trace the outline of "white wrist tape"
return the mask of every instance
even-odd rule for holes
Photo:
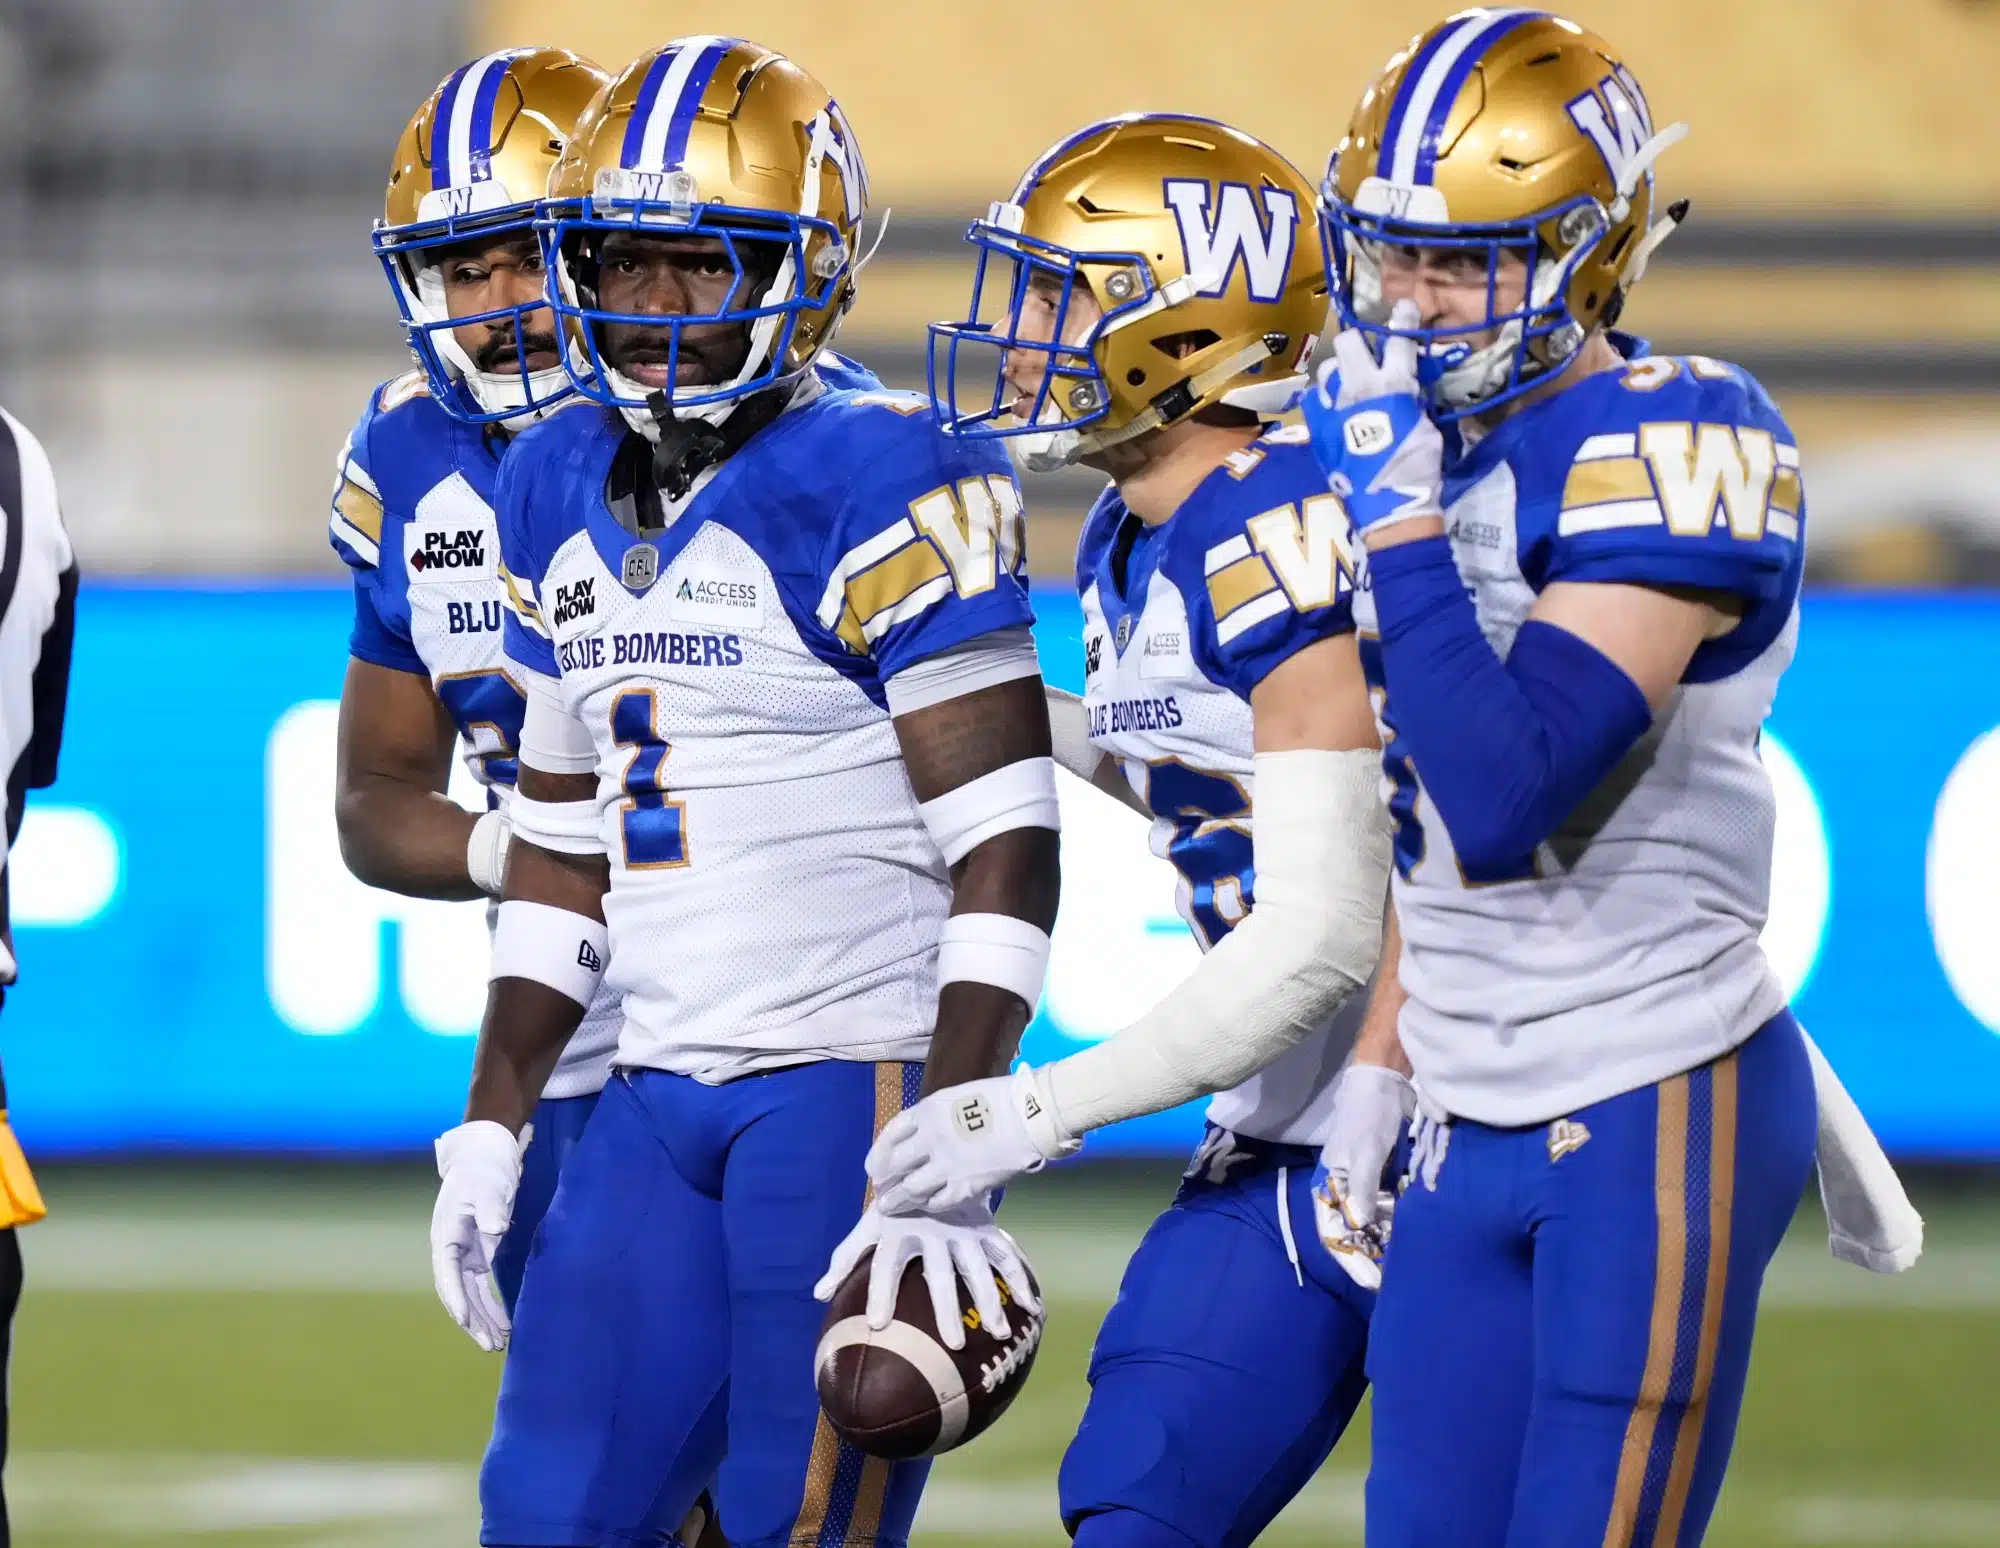
[[[526,680],[527,703],[518,745],[522,761],[550,773],[590,773],[596,769],[597,751],[589,730],[569,710],[562,701],[558,679],[516,668]]]
[[[1030,923],[1009,916],[989,913],[970,913],[949,917],[941,931],[937,969],[938,986],[957,981],[981,982],[1008,990],[1022,999],[1032,1015],[1041,997],[1051,945],[1048,934]]]
[[[955,864],[981,843],[998,834],[1023,826],[1061,830],[1053,758],[1022,759],[992,771],[919,806],[920,815],[949,866]]]
[[[509,822],[505,812],[497,808],[481,814],[473,826],[467,844],[467,868],[469,880],[490,899],[501,896],[509,837]]]
[[[1254,905],[1249,917],[1207,953],[1190,978],[1145,1016],[1113,1037],[1046,1067],[1040,1073],[1061,1130],[1076,1134],[1237,1085],[1315,1031],[1371,976],[1380,948],[1390,860],[1390,831],[1380,797],[1380,753],[1303,750],[1258,754],[1254,763],[1253,812]]]
[[[1098,767],[1105,754],[1091,742],[1088,732],[1088,718],[1083,701],[1079,696],[1045,684],[1054,761],[1065,770],[1087,781],[1093,780]]]
[[[598,804],[595,799],[559,802],[547,802],[531,799],[517,790],[508,805],[508,817],[514,837],[543,849],[566,854],[601,855],[607,852]]]
[[[609,953],[608,930],[604,923],[558,907],[513,898],[499,904],[488,979],[521,978],[544,984],[587,1008],[593,999]]]

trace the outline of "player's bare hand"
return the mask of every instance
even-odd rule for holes
[[[434,1286],[449,1315],[487,1353],[505,1349],[512,1327],[493,1276],[493,1258],[508,1228],[521,1172],[521,1159],[532,1135],[532,1126],[524,1127],[518,1139],[503,1124],[482,1120],[464,1124],[439,1137],[435,1146],[441,1183],[431,1225],[431,1246]]]

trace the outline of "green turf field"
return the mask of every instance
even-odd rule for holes
[[[499,1367],[448,1324],[429,1291],[426,1238],[431,1182],[418,1172],[90,1172],[46,1176],[54,1216],[23,1236],[31,1286],[19,1320],[13,1380],[14,1456],[6,1477],[19,1543],[67,1547],[432,1548],[475,1542],[474,1476]],[[2000,1193],[1962,1189],[1920,1199],[1932,1219],[1932,1252],[1910,1276],[1884,1281],[1830,1261],[1809,1211],[1774,1271],[1736,1464],[1710,1542],[1734,1545],[1881,1544],[1912,1548],[2000,1544]],[[1083,1403],[1083,1361],[1128,1249],[1170,1190],[1171,1176],[1119,1176],[1019,1186],[1007,1210],[1052,1300],[1048,1339],[1029,1388],[997,1430],[939,1465],[917,1526],[919,1540],[957,1545],[1062,1543],[1053,1508],[1055,1466]],[[1359,1543],[1365,1424],[1264,1541],[1286,1545]]]

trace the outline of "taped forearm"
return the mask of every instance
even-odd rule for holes
[[[1054,760],[1064,770],[1092,784],[1096,789],[1150,820],[1154,816],[1121,773],[1116,760],[1093,745],[1089,737],[1087,712],[1080,696],[1045,684]]]
[[[1145,1016],[1112,1038],[1035,1073],[1058,1128],[1070,1137],[1236,1085],[1314,1032],[1371,976],[1379,953],[1389,865],[1389,832],[1379,797],[1380,763],[1376,752],[1301,750],[1257,755],[1253,811],[1256,899],[1249,917],[1207,954],[1187,982]]]

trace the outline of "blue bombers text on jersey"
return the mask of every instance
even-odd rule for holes
[[[611,860],[609,982],[625,997],[619,1062],[716,1080],[811,1059],[914,1060],[924,1057],[935,1011],[935,943],[951,903],[947,871],[916,807],[888,711],[885,684],[907,665],[1033,619],[1021,578],[1024,519],[1020,493],[999,450],[943,436],[927,399],[815,377],[786,412],[702,480],[655,539],[650,563],[627,567],[640,542],[606,505],[607,475],[628,431],[621,417],[592,407],[569,408],[523,435],[501,472],[500,540],[512,596],[506,648],[522,669],[556,680],[560,699],[595,741],[602,834]]]
[[[457,728],[468,768],[502,807],[517,781],[516,753],[525,707],[523,690],[504,658],[504,592],[492,499],[505,439],[498,431],[456,421],[438,406],[419,371],[390,380],[374,392],[340,455],[329,526],[330,542],[352,572],[356,610],[349,651],[361,661],[426,677]],[[544,1091],[552,1100],[594,1093],[604,1084],[620,1018],[615,995],[600,991]]]
[[[1344,511],[1327,486],[1300,428],[1277,428],[1229,457],[1159,527],[1145,527],[1110,488],[1091,511],[1080,539],[1076,577],[1084,614],[1085,704],[1093,744],[1117,759],[1128,781],[1154,814],[1151,848],[1176,868],[1178,908],[1205,950],[1223,937],[1252,907],[1253,735],[1249,695],[1270,671],[1298,650],[1352,629],[1354,567]],[[1213,1098],[1209,1120],[1230,1131],[1272,1141],[1303,1143],[1313,1139],[1362,1010],[1359,996],[1326,1034],[1307,1040],[1240,1087]]]
[[[1396,729],[1395,689],[1384,678],[1365,564],[1355,610],[1385,751],[1396,835],[1395,896],[1404,937],[1402,1038],[1425,1090],[1453,1114],[1503,1126],[1539,1123],[1707,1062],[1741,1043],[1782,1008],[1785,996],[1758,943],[1767,912],[1775,809],[1757,738],[1794,644],[1805,509],[1795,439],[1761,387],[1740,368],[1701,357],[1651,357],[1637,340],[1618,339],[1628,361],[1515,413],[1448,462],[1444,495],[1449,543],[1487,639],[1503,657],[1543,587],[1560,580],[1691,588],[1741,599],[1741,622],[1698,648],[1673,700],[1619,767],[1536,852],[1502,874],[1467,875]]]

